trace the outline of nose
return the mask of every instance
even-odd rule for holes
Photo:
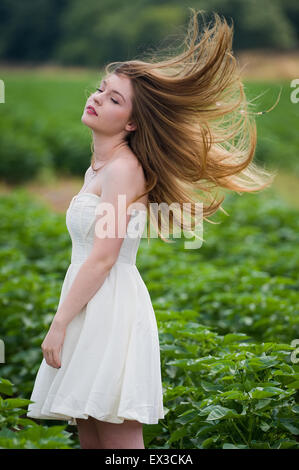
[[[94,102],[98,104],[102,103],[101,102],[101,99],[99,99],[99,95],[98,94],[94,94],[93,97]]]

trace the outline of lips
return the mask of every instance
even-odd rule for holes
[[[85,107],[87,108],[85,109],[93,112],[93,114],[98,115],[95,109],[93,108],[95,107],[93,107],[89,105],[90,106]]]

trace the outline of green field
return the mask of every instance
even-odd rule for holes
[[[203,227],[206,241],[199,250],[185,250],[183,239],[177,239],[175,244],[167,244],[158,239],[142,240],[138,254],[137,265],[151,295],[159,328],[165,418],[156,425],[144,425],[144,441],[147,448],[199,449],[258,448],[299,448],[298,404],[299,366],[295,359],[292,341],[299,338],[299,251],[299,211],[285,203],[274,188],[261,193],[237,195],[231,193],[222,205],[230,217],[219,212],[210,219],[218,225],[207,224]],[[65,224],[65,215],[57,214],[31,198],[22,188],[0,197],[0,241],[1,245],[0,294],[0,338],[5,341],[6,362],[0,365],[0,448],[79,448],[77,430],[63,422],[35,421],[24,418],[35,376],[42,359],[41,344],[56,312],[62,281],[70,261],[71,243]],[[25,73],[21,74],[2,73],[6,88],[6,102],[0,106],[1,137],[4,144],[0,146],[2,180],[22,183],[39,174],[31,168],[49,168],[54,172],[80,176],[89,164],[90,135],[80,121],[88,89],[92,90],[99,78],[95,72],[85,76],[37,75]],[[291,104],[289,83],[284,82],[280,104],[272,111],[257,118],[259,142],[256,157],[268,167],[278,169],[295,182],[299,178],[297,125],[299,105]],[[256,111],[270,108],[278,95],[280,83],[247,83],[250,99],[269,87],[269,94],[257,100]],[[295,191],[291,189],[286,176],[284,184],[287,196],[296,206]]]
[[[41,70],[16,72],[1,70],[0,77],[5,82],[5,103],[0,104],[0,129],[1,135],[0,158],[0,179],[9,184],[19,184],[30,181],[46,168],[54,174],[82,176],[90,161],[91,131],[80,122],[87,96],[95,89],[101,77],[101,73],[94,70],[89,72],[55,71],[46,73]],[[282,177],[277,177],[277,187],[290,203],[298,206],[298,192],[291,189],[288,179],[295,182],[290,184],[296,187],[299,176],[298,140],[299,104],[292,103],[290,97],[293,90],[290,86],[290,81],[268,82],[244,82],[247,97],[256,105],[252,110],[256,112],[270,108],[275,102],[282,86],[282,93],[278,105],[269,113],[256,117],[258,140],[255,161],[261,162],[271,168],[280,170]]]

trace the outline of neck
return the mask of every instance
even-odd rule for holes
[[[101,166],[106,163],[113,158],[114,158],[119,151],[128,148],[128,144],[125,140],[120,140],[119,136],[112,137],[110,136],[100,136],[94,133],[93,136],[93,145],[94,153],[93,151],[94,159],[94,167]]]

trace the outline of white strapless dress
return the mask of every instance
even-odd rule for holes
[[[114,423],[121,423],[125,420],[136,420],[142,423],[153,424],[164,418],[159,339],[156,319],[148,290],[136,266],[136,257],[147,216],[146,211],[135,209],[131,216],[118,258],[98,291],[68,325],[61,353],[61,369],[53,368],[43,359],[36,376],[31,398],[34,403],[28,404],[27,417],[42,419],[67,420],[69,425],[77,425],[76,418],[86,419],[91,416],[99,420]],[[72,256],[62,286],[59,304],[64,300],[79,269],[88,256],[93,242],[96,215],[95,210],[101,198],[95,194],[82,192],[73,198],[66,213],[66,223],[72,242]]]

